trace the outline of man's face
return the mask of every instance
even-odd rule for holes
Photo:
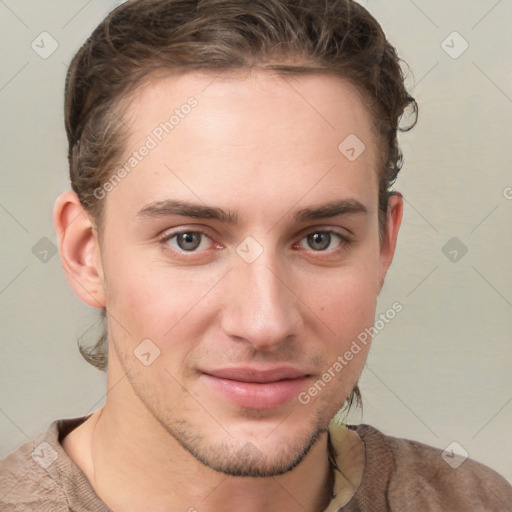
[[[365,328],[373,325],[377,296],[385,271],[378,232],[378,154],[370,116],[353,87],[339,78],[323,76],[280,77],[259,72],[236,77],[225,73],[218,75],[193,73],[151,81],[139,91],[129,108],[130,135],[127,156],[138,150],[140,162],[104,197],[104,237],[101,253],[109,323],[110,373],[121,369],[126,373],[134,396],[125,403],[138,403],[142,414],[155,419],[195,457],[217,470],[233,474],[278,474],[289,470],[305,455],[351,392],[364,366],[368,344],[341,370],[333,371],[333,365]],[[366,145],[364,151],[337,148],[351,133]],[[335,376],[314,394],[307,391],[330,369]],[[175,114],[171,129],[160,126]],[[182,108],[190,97],[196,98],[191,108]],[[311,400],[297,400],[306,392]]]

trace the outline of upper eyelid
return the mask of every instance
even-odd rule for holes
[[[338,229],[331,227],[321,227],[313,226],[305,229],[299,233],[300,240],[311,234],[319,232],[333,234],[338,236],[344,241],[350,241],[354,238],[354,234],[349,230],[345,228],[339,227]]]
[[[160,240],[173,238],[175,236],[186,233],[199,233],[212,239],[207,230],[203,228],[196,229],[194,228],[191,229],[187,228],[176,228],[172,230],[167,230],[158,236]]]
[[[332,231],[341,230],[346,231],[349,233],[353,233],[348,227],[340,225],[335,224],[323,223],[319,223],[315,224],[309,225],[303,227],[299,229],[298,233],[312,231],[316,230],[323,231],[334,230]],[[182,232],[190,231],[205,232],[211,230],[210,226],[206,225],[202,223],[184,223],[167,229],[164,232],[176,230],[177,233]]]
[[[342,237],[347,237],[354,234],[349,229],[340,227],[338,229],[331,227],[314,226],[310,226],[302,229],[296,236],[300,236],[302,238],[312,233],[319,232],[326,232],[336,234]],[[160,239],[165,238],[171,238],[180,234],[187,233],[200,233],[210,238],[213,238],[209,234],[209,230],[202,227],[198,228],[176,228],[170,231],[164,231],[159,237]],[[347,232],[350,234],[346,236],[343,231]]]
[[[330,227],[323,227],[311,226],[298,233],[298,240],[294,242],[294,246],[302,241],[303,239],[311,234],[318,232],[333,234],[340,238],[340,244],[346,244],[352,242],[352,232],[345,228],[345,231],[349,231],[350,235],[341,232],[342,228],[337,229]],[[159,241],[163,243],[167,242],[177,236],[184,233],[198,233],[208,238],[212,243],[217,243],[208,233],[206,229],[202,228],[198,229],[181,228],[176,228],[176,231],[165,232],[159,237]],[[197,252],[195,251],[190,251],[190,253]]]

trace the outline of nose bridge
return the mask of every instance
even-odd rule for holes
[[[290,336],[297,335],[300,327],[301,318],[296,297],[288,287],[286,283],[289,273],[284,270],[285,266],[275,251],[267,247],[256,260],[250,263],[239,257],[235,262],[231,277],[231,288],[230,301],[224,309],[224,329],[227,334],[245,339],[258,349],[269,349],[283,341]]]

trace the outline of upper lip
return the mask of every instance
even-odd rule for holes
[[[251,383],[266,383],[275,382],[286,379],[292,379],[305,377],[309,374],[302,370],[291,367],[280,367],[269,369],[258,369],[247,367],[238,367],[234,368],[227,368],[205,371],[203,373],[218,378]]]

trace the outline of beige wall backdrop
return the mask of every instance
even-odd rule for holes
[[[444,449],[455,441],[474,458],[491,466],[512,482],[512,154],[511,128],[512,124],[512,2],[505,0],[369,0],[361,2],[374,14],[413,71],[409,84],[420,105],[420,122],[411,133],[400,136],[406,162],[396,186],[405,196],[405,216],[395,259],[379,301],[377,314],[386,312],[396,300],[404,309],[377,334],[361,382],[365,412],[350,414],[349,421],[370,423],[388,434],[415,439]],[[98,0],[0,0],[1,65],[0,70],[1,146],[0,224],[3,249],[0,253],[0,299],[2,334],[0,349],[0,457],[30,438],[53,419],[87,414],[102,405],[106,394],[104,374],[85,364],[78,352],[75,339],[97,320],[99,313],[80,302],[70,290],[59,262],[51,216],[55,197],[68,188],[65,133],[63,126],[63,90],[66,68],[74,52],[111,8],[121,2]]]

